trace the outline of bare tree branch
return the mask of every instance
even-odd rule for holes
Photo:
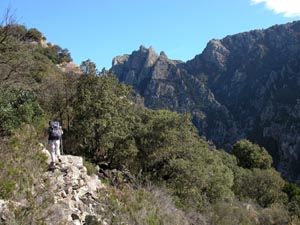
[[[16,21],[14,16],[11,12],[11,10],[12,9],[8,8],[5,13],[4,16],[3,21],[2,19],[1,25],[3,28],[0,33],[0,38],[1,36],[0,43],[1,44],[7,39],[9,31],[10,25],[16,24]]]

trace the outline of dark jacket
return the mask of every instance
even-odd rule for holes
[[[48,139],[49,141],[56,140],[60,140],[61,138],[62,133],[63,135],[63,131],[61,127],[59,128],[60,132],[59,133],[55,132],[53,132],[51,127],[49,127],[48,134]]]

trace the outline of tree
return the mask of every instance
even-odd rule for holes
[[[294,199],[292,198],[298,197],[299,199],[300,195],[300,191],[299,187],[295,184],[294,183],[286,182],[284,186],[283,190],[288,196],[289,200]]]
[[[231,188],[233,184],[233,175],[230,169],[224,165],[216,153],[214,149],[198,136],[197,132],[191,121],[190,115],[182,115],[166,110],[160,110],[156,111],[150,110],[146,110],[140,114],[141,120],[140,124],[135,134],[135,140],[138,150],[137,159],[140,165],[141,170],[145,177],[149,177],[153,180],[163,182],[169,187],[171,193],[179,199],[180,204],[185,205],[191,205],[196,208],[202,208],[206,203],[220,201],[231,198],[232,195]]]
[[[1,139],[0,146],[0,151],[1,155],[0,162],[0,199],[6,199],[13,202],[24,202],[20,207],[10,207],[8,214],[5,218],[5,224],[39,224],[47,218],[49,217],[50,213],[45,210],[53,206],[53,195],[49,188],[48,182],[45,178],[44,174],[47,167],[47,157],[41,150],[41,146],[37,140],[39,139],[38,131],[31,125],[25,125],[15,130],[14,135],[8,139]]]
[[[25,40],[35,41],[40,42],[43,38],[43,36],[41,32],[34,28],[27,30],[27,32],[25,34]]]
[[[82,62],[80,66],[81,71],[85,74],[94,75],[98,75],[98,70],[97,72],[96,64],[89,59],[86,59],[88,60]]]
[[[300,218],[300,196],[299,195],[295,196],[288,202],[288,203],[287,207],[291,215],[296,216],[297,216],[299,220]]]
[[[96,76],[93,74],[88,74],[79,78],[76,95],[72,107],[75,113],[74,118],[71,124],[71,129],[77,138],[77,142],[81,147],[79,151],[98,162],[107,162],[110,167],[117,167],[122,164],[127,166],[134,161],[136,150],[132,133],[135,127],[134,105],[130,102],[131,90],[123,84],[119,84],[117,80],[113,75],[103,76]]]
[[[45,55],[55,64],[60,64],[60,58],[59,54],[62,50],[62,48],[60,46],[56,45],[47,45],[49,46],[45,48],[41,48],[43,49],[44,56]]]
[[[269,154],[264,147],[260,147],[259,145],[251,143],[250,141],[246,140],[239,140],[233,147],[233,153],[236,157],[238,161],[238,165],[244,168],[248,168],[249,169],[254,168],[267,169],[271,168],[272,164],[272,158]]]
[[[247,169],[243,169],[241,168],[240,172],[235,174],[235,180],[233,189],[236,196],[242,200],[247,200],[252,199],[256,201],[260,205],[263,207],[267,207],[274,203],[280,203],[284,202],[287,198],[286,194],[282,190],[285,183],[278,172],[273,169],[263,169],[265,170],[255,168],[251,170]]]
[[[60,63],[67,62],[67,63],[72,61],[71,55],[68,49],[64,48],[66,49],[61,49],[59,52],[58,50],[59,60]]]
[[[28,61],[30,61],[31,55],[28,50],[26,43],[22,42],[22,40],[26,32],[26,27],[22,26],[11,23],[12,24],[7,24],[1,29],[0,36],[0,86],[8,86],[12,83],[18,81],[22,80],[21,74],[27,73],[29,66]]]
[[[33,124],[37,119],[38,121],[43,114],[43,111],[38,103],[36,95],[32,92],[19,89],[0,89],[0,125],[1,123],[0,134],[1,136],[10,135],[12,130],[20,127],[22,123]]]

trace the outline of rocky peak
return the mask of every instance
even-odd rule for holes
[[[128,67],[129,65],[131,68],[134,67],[136,69],[140,68],[140,64],[147,67],[153,66],[154,64],[158,58],[158,56],[152,46],[149,47],[149,49],[142,45],[138,48],[140,49],[131,53],[133,54],[130,55],[126,54],[121,56],[117,56],[113,59],[112,64],[112,65],[114,68],[123,65]]]
[[[205,49],[202,54],[203,59],[208,62],[212,63],[218,67],[218,68],[223,69],[226,65],[227,59],[230,53],[228,49],[224,46],[220,40],[212,39],[207,45]]]
[[[158,58],[158,57],[153,47],[151,46],[148,50],[148,52],[146,60],[144,65],[145,67],[149,67],[153,66],[156,62]]]
[[[144,45],[140,45],[139,50],[139,51],[144,52],[148,52],[148,50]]]
[[[153,47],[147,48],[145,46],[141,45],[137,51],[134,51],[129,55],[118,56],[113,59],[113,65],[111,69],[119,77],[120,81],[124,82],[135,87],[145,84],[145,82],[150,80],[153,78],[160,78],[161,70],[167,71],[170,65],[175,65],[183,62],[168,59],[167,55],[162,51],[158,56]]]
[[[113,59],[113,65],[111,69],[116,75],[122,74],[122,77],[119,77],[120,80],[134,87],[140,86],[140,84],[145,84],[151,77],[151,71],[153,67],[156,63],[159,57],[156,53],[153,47],[147,48],[145,46],[141,45],[137,51],[134,51],[129,55],[118,56]]]
[[[112,65],[115,66],[122,65],[126,63],[129,57],[130,56],[126,54],[122,56],[116,56],[112,61]]]
[[[161,51],[159,57],[160,60],[168,60],[168,58],[164,51]]]

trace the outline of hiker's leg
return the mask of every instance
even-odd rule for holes
[[[56,149],[54,141],[50,140],[49,143],[49,149],[51,157],[52,164],[53,162],[54,164],[56,160],[55,153],[55,147]]]
[[[60,151],[60,140],[56,140],[55,143],[55,153],[58,159],[60,159],[60,154],[61,156]]]

